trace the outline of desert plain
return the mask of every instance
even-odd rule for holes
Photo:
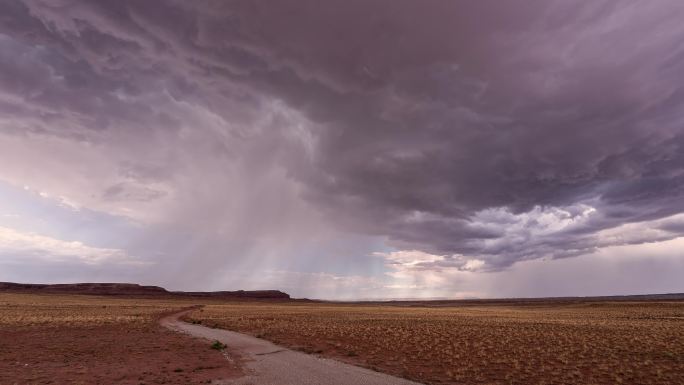
[[[238,350],[211,348],[212,342],[173,332],[160,326],[158,321],[164,316],[192,308],[183,318],[187,322],[249,334],[292,349],[337,360],[427,384],[684,384],[684,300],[602,300],[476,301],[361,303],[344,303],[280,300],[225,300],[213,298],[162,298],[63,294],[0,293],[0,384],[181,384],[216,383],[244,375],[244,363]]]
[[[81,295],[0,293],[0,385],[25,384],[84,384],[190,384],[209,383],[216,378],[232,378],[241,374],[238,358],[232,359],[229,352],[209,349],[209,343],[178,334],[159,326],[158,320],[165,315],[193,305],[187,301],[181,300],[101,297]]]

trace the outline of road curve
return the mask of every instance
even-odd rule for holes
[[[179,320],[181,316],[191,311],[191,309],[164,318],[159,322],[167,328],[199,338],[204,338],[212,341],[217,340],[227,345],[234,351],[238,352],[245,358],[248,372],[246,376],[233,380],[227,380],[220,384],[241,385],[420,385],[418,383],[331,360],[290,350],[274,344],[268,341],[243,334],[221,329],[215,329],[199,325],[186,323]]]

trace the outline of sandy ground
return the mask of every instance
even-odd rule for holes
[[[216,379],[234,378],[242,375],[239,361],[226,356],[228,352],[222,353],[211,349],[207,342],[169,331],[155,324],[138,327],[114,324],[108,325],[69,327],[40,327],[0,328],[0,385],[27,384],[55,384],[59,385],[128,384],[194,384],[217,383]]]
[[[161,324],[171,329],[197,337],[219,341],[243,355],[248,372],[245,377],[223,382],[225,384],[246,385],[417,385],[417,383],[332,360],[327,359],[290,350],[261,339],[238,333],[225,330],[209,328],[204,326],[182,322],[178,319],[184,312],[163,319]]]
[[[468,306],[431,307],[429,302],[416,303],[411,306],[335,303],[239,303],[209,304],[185,317],[189,321],[259,337],[278,345],[427,384],[519,385],[616,384],[665,385],[684,384],[684,302],[653,301],[637,302],[556,302],[552,300],[533,304]]]

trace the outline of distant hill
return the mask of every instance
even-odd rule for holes
[[[237,291],[225,291],[203,292],[189,292],[175,291],[170,293],[172,294],[184,296],[198,297],[239,298],[274,299],[290,299],[290,296],[286,293],[276,290],[263,290],[249,291],[239,290]]]
[[[68,293],[89,294],[112,295],[129,295],[152,294],[168,294],[168,291],[161,287],[155,286],[142,286],[137,284],[125,283],[84,283],[62,284],[31,284],[4,282],[0,282],[0,291],[24,291],[50,293]]]
[[[157,296],[209,297],[213,298],[260,299],[290,299],[289,294],[276,290],[269,290],[247,291],[242,290],[236,291],[194,292],[170,291],[158,286],[145,286],[129,283],[84,283],[62,284],[28,284],[22,283],[0,282],[0,291],[11,292],[50,293],[73,294],[112,295]]]

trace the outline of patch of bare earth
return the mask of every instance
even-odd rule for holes
[[[534,306],[413,307],[337,304],[243,304],[211,305],[190,314],[187,318],[209,326],[220,327],[250,334],[296,349],[329,357],[429,384],[663,384],[684,384],[684,302],[613,303],[605,302],[576,304],[542,304]]]
[[[196,384],[211,383],[215,380],[234,378],[243,374],[238,356],[210,349],[210,342],[196,339],[163,328],[156,322],[160,315],[171,311],[168,303],[160,304],[135,300],[117,300],[73,296],[9,296],[4,294],[0,296],[0,384]]]

